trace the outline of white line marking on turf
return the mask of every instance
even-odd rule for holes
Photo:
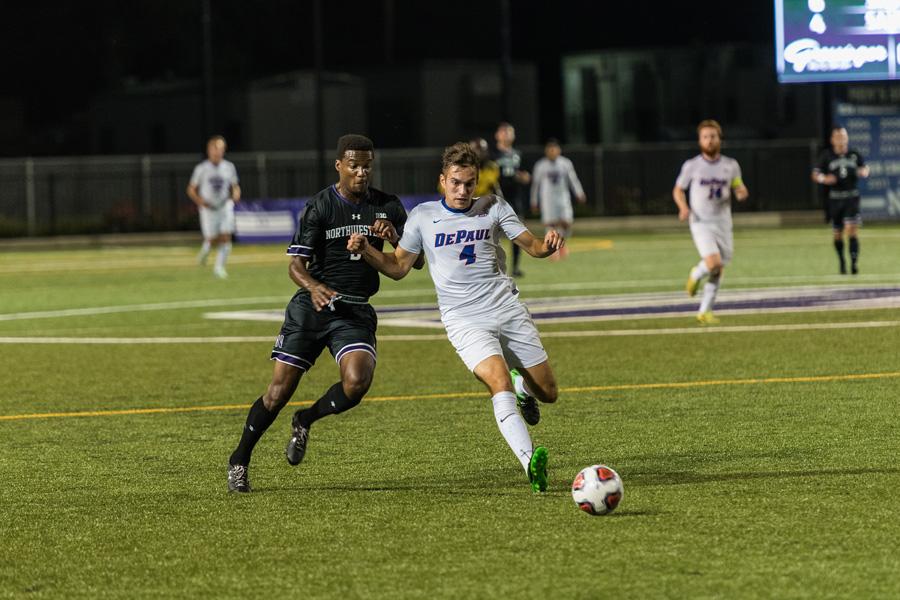
[[[765,325],[703,326],[651,329],[585,330],[540,332],[541,338],[614,337],[694,334],[735,333],[751,333],[854,329],[900,327],[900,320],[852,322],[781,324]],[[254,343],[273,342],[274,336],[220,336],[216,337],[161,337],[139,338],[105,337],[0,337],[0,344],[98,344],[121,345],[163,344]],[[395,335],[378,335],[378,341],[425,341],[446,340],[446,334],[399,334]]]
[[[83,316],[129,312],[148,311],[220,306],[227,306],[237,304],[249,304],[270,303],[278,301],[283,301],[283,297],[266,297],[227,299],[216,299],[121,305],[115,306],[95,307],[0,314],[0,321],[9,321],[27,319],[50,318],[76,316]]]

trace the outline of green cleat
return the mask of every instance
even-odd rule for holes
[[[523,393],[515,392],[517,401],[517,406],[521,413],[523,418],[527,424],[533,426],[538,424],[541,418],[540,411],[537,401],[534,397]],[[511,369],[510,374],[514,384],[517,378],[522,378],[522,375],[515,369]]]
[[[546,492],[548,485],[548,475],[547,471],[548,455],[548,450],[541,445],[534,449],[529,465],[528,473],[533,493],[537,493]]]

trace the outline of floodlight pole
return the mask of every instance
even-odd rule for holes
[[[501,59],[500,63],[501,71],[501,119],[504,121],[511,121],[511,90],[512,70],[511,47],[510,0],[500,0],[500,27],[501,49]]]
[[[322,84],[323,64],[323,13],[322,0],[314,0],[313,7],[313,15],[314,67],[314,116],[315,124],[314,143],[316,151],[316,175],[317,189],[325,188],[324,159],[325,148],[324,141],[324,112]]]
[[[202,0],[203,76],[203,118],[202,120],[204,129],[203,138],[213,135],[213,86],[212,65],[213,61],[212,54],[211,27],[211,0]]]

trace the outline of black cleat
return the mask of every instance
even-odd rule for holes
[[[309,436],[309,429],[300,424],[298,418],[300,412],[299,410],[293,415],[292,422],[292,436],[286,447],[285,454],[288,463],[293,466],[300,464],[304,458]]]
[[[851,268],[851,274],[853,275],[857,275],[859,272],[858,268],[854,263]]]
[[[229,465],[227,483],[229,492],[246,493],[252,492],[248,476],[247,466],[241,465]]]
[[[847,274],[847,270],[845,264],[842,262],[840,265],[840,274],[844,275]]]
[[[514,268],[512,271],[512,276],[516,278],[519,278],[524,276],[524,272],[522,271],[518,268]]]
[[[515,392],[516,396],[516,402],[523,418],[527,424],[533,426],[538,424],[541,417],[540,410],[536,398],[527,394]],[[514,383],[517,378],[522,377],[517,369],[513,369],[509,372]]]

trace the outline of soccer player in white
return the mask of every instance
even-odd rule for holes
[[[695,295],[702,280],[708,278],[703,291],[703,296],[697,316],[698,322],[705,325],[719,322],[712,312],[724,268],[730,261],[733,253],[733,241],[731,207],[731,193],[739,201],[745,201],[750,194],[742,181],[740,167],[736,160],[721,154],[721,126],[715,120],[704,120],[698,126],[698,140],[701,153],[683,164],[672,192],[673,198],[678,207],[680,221],[690,220],[690,230],[702,260],[690,271],[686,287],[689,296]],[[690,193],[690,205],[687,200],[685,189]]]
[[[545,145],[545,157],[537,161],[533,169],[530,202],[532,212],[540,211],[541,220],[547,230],[555,229],[560,232],[565,239],[569,239],[574,216],[570,189],[574,192],[578,202],[582,204],[586,202],[586,197],[571,160],[561,155],[561,147],[556,139],[550,138]],[[557,255],[562,258],[567,255],[567,246],[563,246]]]
[[[442,321],[452,344],[466,365],[490,390],[496,422],[503,436],[528,475],[533,491],[542,493],[547,487],[547,449],[541,446],[534,448],[525,422],[535,425],[541,416],[535,399],[548,403],[555,402],[558,394],[556,381],[532,318],[519,299],[515,282],[505,273],[505,257],[499,240],[505,236],[527,253],[538,258],[548,257],[564,245],[564,239],[557,231],[548,231],[543,239],[535,238],[521,222],[505,199],[492,194],[473,199],[478,176],[479,157],[467,144],[460,142],[444,150],[440,181],[446,194],[441,200],[420,204],[410,214],[395,253],[385,254],[375,249],[362,234],[355,234],[348,240],[348,251],[362,255],[367,262],[393,279],[403,279],[423,252],[436,288]]]
[[[194,168],[186,193],[198,207],[202,234],[204,239],[198,261],[201,265],[205,264],[213,243],[218,243],[218,250],[213,273],[217,277],[223,279],[227,277],[225,265],[232,246],[232,235],[235,229],[234,203],[240,201],[241,193],[237,172],[234,164],[224,158],[226,143],[224,137],[216,135],[210,138],[207,143],[207,160],[200,163]]]

